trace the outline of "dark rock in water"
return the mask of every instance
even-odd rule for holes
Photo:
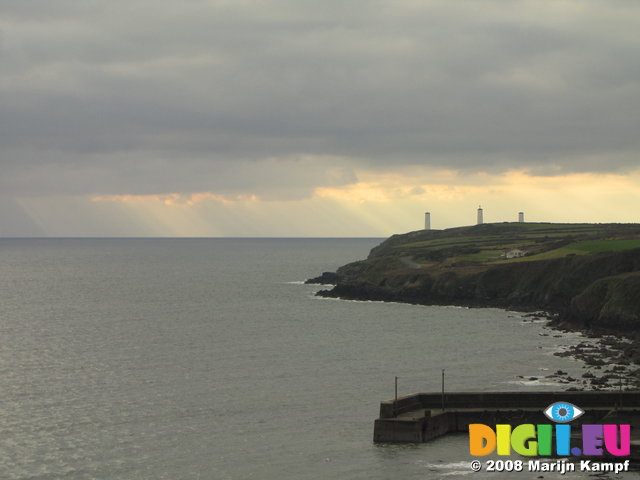
[[[320,276],[306,280],[304,283],[307,284],[333,285],[336,285],[338,281],[338,275],[334,272],[323,272]]]
[[[606,377],[599,377],[601,378],[597,378],[591,379],[591,384],[594,385],[599,385],[597,386],[606,385],[608,382],[608,378]]]
[[[585,358],[585,363],[589,364],[587,365],[595,366],[599,368],[604,365],[606,365],[605,361],[601,359],[591,358]]]
[[[573,353],[571,351],[567,350],[565,351],[557,352],[553,353],[554,356],[563,357],[568,357],[573,355]]]

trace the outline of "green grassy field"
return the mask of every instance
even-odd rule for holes
[[[579,242],[573,243],[563,247],[531,256],[508,260],[509,262],[520,261],[531,261],[558,258],[572,254],[577,255],[581,255],[597,253],[609,251],[620,251],[640,248],[640,237],[633,239],[621,239],[599,240]]]
[[[583,255],[609,251],[617,251],[640,248],[640,224],[561,224],[539,223],[497,223],[455,228],[444,230],[424,230],[401,235],[395,235],[372,251],[372,257],[392,256],[410,257],[412,261],[426,263],[435,261],[444,264],[469,263],[503,263],[532,261],[559,258],[568,255]],[[513,248],[526,252],[526,256],[507,260],[504,255]]]

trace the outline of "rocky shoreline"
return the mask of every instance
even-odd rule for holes
[[[558,370],[541,378],[550,380],[568,386],[567,390],[573,391],[590,390],[594,391],[607,390],[635,390],[640,388],[640,346],[635,339],[615,334],[590,331],[564,327],[558,324],[557,316],[550,316],[541,312],[524,314],[525,319],[529,318],[533,320],[548,319],[546,327],[550,332],[541,334],[546,336],[551,335],[558,338],[569,332],[578,332],[584,335],[584,339],[560,352],[555,352],[553,356],[564,357],[571,357],[584,363],[583,368],[585,372],[578,378],[572,377],[566,372]],[[537,377],[530,377],[529,380],[542,379]]]
[[[585,371],[579,378],[573,377],[566,372],[559,370],[544,376],[518,377],[519,379],[532,381],[547,380],[566,386],[568,391],[594,390],[634,390],[640,388],[640,339],[617,332],[605,331],[597,331],[566,324],[560,315],[523,308],[518,312],[528,312],[523,315],[524,321],[546,321],[545,328],[550,331],[541,335],[561,338],[564,333],[579,332],[586,336],[584,340],[561,351],[553,354],[559,357],[571,357],[584,363],[583,367]],[[305,284],[328,285],[337,285],[340,278],[335,272],[323,272],[320,276],[306,280]],[[328,290],[321,290],[315,295],[341,298]],[[482,307],[486,305],[464,305],[472,307]]]

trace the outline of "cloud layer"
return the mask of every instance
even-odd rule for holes
[[[6,202],[51,196],[210,194],[224,196],[253,196],[270,201],[311,199],[319,189],[346,188],[368,175],[384,175],[417,168],[424,174],[448,169],[470,175],[480,172],[497,175],[514,169],[548,177],[583,172],[624,174],[638,168],[640,109],[640,64],[635,60],[640,49],[640,5],[636,2],[504,0],[400,0],[392,2],[349,0],[187,0],[179,2],[136,0],[125,2],[57,0],[5,0],[0,7],[0,195]]]
[[[177,185],[181,189],[201,190],[202,173],[224,184],[226,170],[238,175],[267,158],[329,155],[356,159],[371,165],[421,164],[482,170],[518,166],[574,171],[619,168],[637,164],[640,85],[640,68],[634,60],[640,47],[636,28],[640,21],[640,7],[632,2],[565,1],[401,2],[200,1],[172,2],[42,2],[2,2],[2,126],[0,133],[3,164],[43,168],[49,166],[72,169],[82,177],[58,183],[61,188],[79,188],[83,176],[91,180],[130,165],[137,185],[159,181],[156,191],[172,190],[153,173],[160,169],[172,179],[177,171],[194,168],[193,185]],[[123,179],[107,174],[103,184],[93,188],[109,192]]]

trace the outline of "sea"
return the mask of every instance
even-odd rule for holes
[[[547,328],[544,321],[503,310],[349,301],[316,297],[315,293],[326,286],[304,285],[303,280],[365,256],[382,239],[0,239],[0,480],[148,479],[152,480],[413,479],[502,478],[639,478],[637,473],[599,476],[590,473],[472,472],[466,435],[450,435],[426,444],[373,444],[373,427],[381,401],[393,398],[397,376],[399,394],[442,389],[442,370],[446,391],[531,391],[565,387],[547,376],[560,369],[577,378],[585,371],[581,361],[553,355],[582,338],[576,333],[560,333]]]

